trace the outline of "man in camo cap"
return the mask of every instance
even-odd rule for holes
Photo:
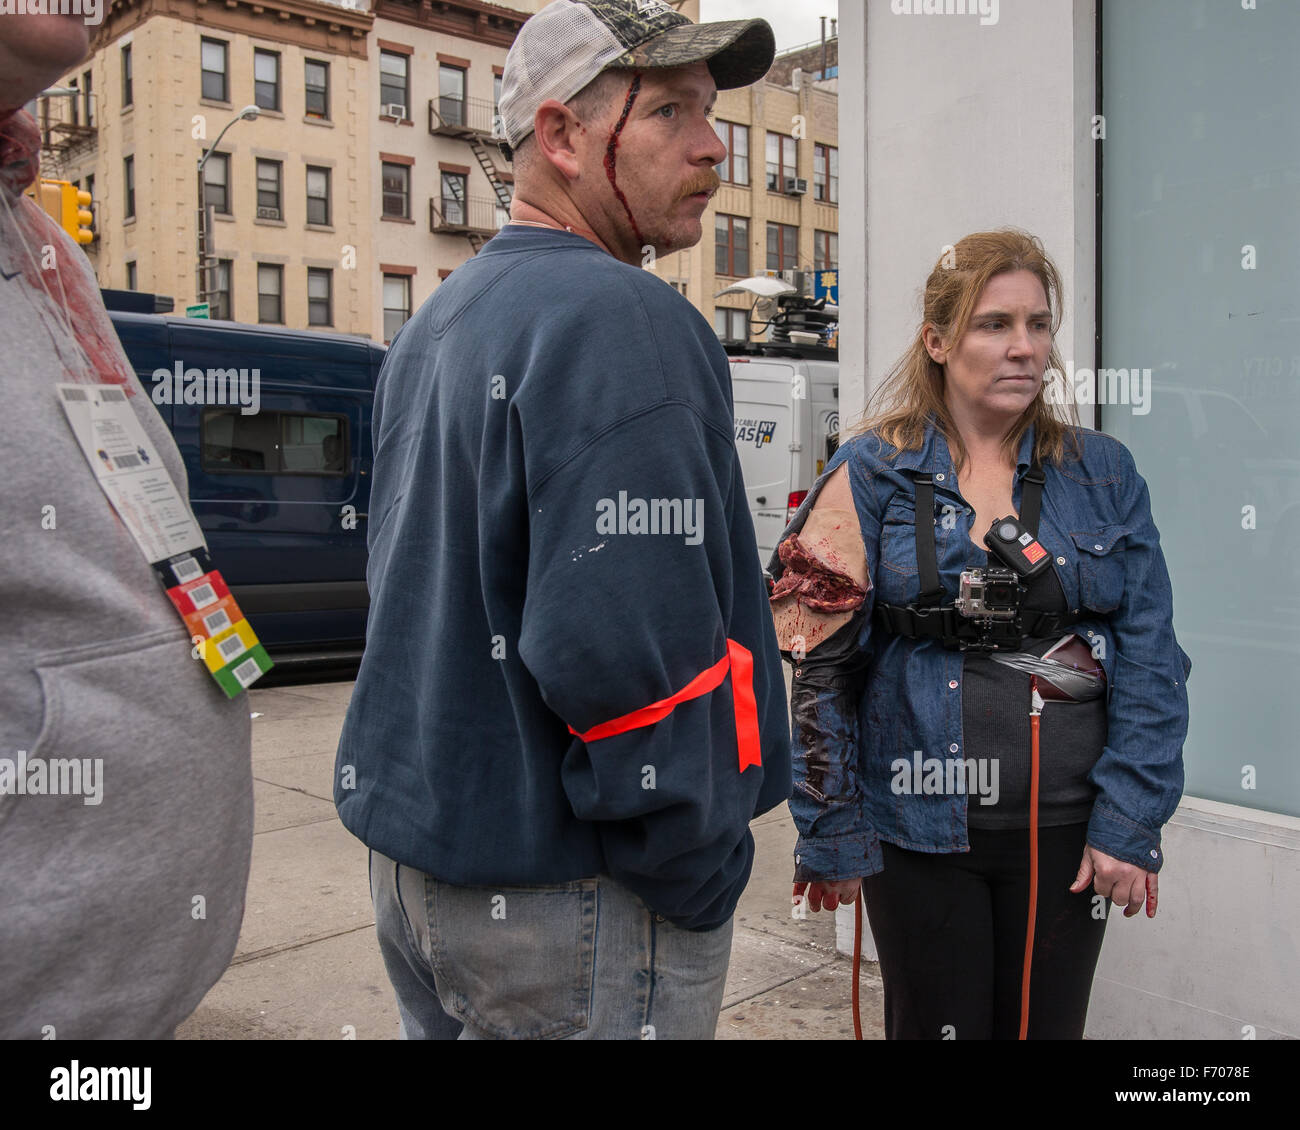
[[[726,151],[708,118],[718,88],[757,82],[773,61],[773,33],[761,19],[697,26],[659,0],[556,0],[523,25],[506,63],[499,110],[517,181],[511,223],[447,279],[396,336],[380,375],[375,404],[368,644],[339,747],[336,799],[343,823],[369,846],[378,938],[407,1036],[441,1038],[711,1038],[717,1022],[730,955],[733,912],[753,865],[749,821],[788,798],[791,776],[784,682],[735,447],[728,362],[708,322],[680,294],[641,267],[650,256],[695,245]]]

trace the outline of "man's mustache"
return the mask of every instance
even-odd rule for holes
[[[680,199],[684,199],[695,194],[703,192],[715,193],[720,187],[721,181],[719,174],[713,169],[701,172],[698,176],[689,181],[680,194]]]

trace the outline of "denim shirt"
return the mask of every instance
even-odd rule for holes
[[[960,494],[946,439],[931,425],[921,450],[899,452],[873,433],[856,436],[838,449],[782,537],[799,532],[825,480],[845,464],[862,533],[871,583],[858,643],[868,659],[864,690],[818,691],[817,724],[828,729],[823,803],[808,793],[798,723],[793,724],[795,759],[791,811],[797,826],[796,879],[852,879],[881,871],[881,839],[906,849],[935,853],[969,851],[966,793],[894,793],[895,759],[964,759],[962,694],[963,654],[934,640],[912,640],[884,632],[871,622],[875,601],[908,606],[919,594],[914,473],[931,472],[935,493],[935,528],[938,568],[947,604],[957,595],[961,570],[987,564],[987,557],[969,538],[975,511]],[[1184,781],[1182,751],[1188,723],[1187,677],[1192,663],[1176,642],[1172,624],[1172,591],[1145,485],[1127,448],[1112,436],[1078,428],[1080,455],[1073,455],[1068,440],[1062,464],[1046,461],[1038,539],[1049,552],[1070,609],[1085,617],[1072,629],[1087,641],[1107,672],[1108,742],[1088,778],[1097,791],[1088,829],[1087,842],[1106,854],[1156,873],[1163,863],[1159,831],[1177,807]],[[1033,427],[1021,441],[1012,498],[1019,514],[1023,479],[1032,462]],[[777,575],[782,568],[775,554],[770,569]],[[1070,708],[1049,702],[1047,710]]]

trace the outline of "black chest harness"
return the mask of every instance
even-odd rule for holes
[[[952,603],[941,605],[945,593],[939,579],[934,522],[934,485],[931,473],[921,473],[915,477],[915,541],[920,590],[915,603],[905,606],[876,603],[874,615],[877,628],[915,640],[936,639],[952,650],[1017,651],[1025,638],[1057,637],[1082,618],[1077,610],[1071,612],[1017,611],[1014,619],[994,621],[962,615]],[[1020,521],[1032,534],[1037,535],[1045,476],[1037,459],[1023,479]],[[1021,599],[1026,590],[1021,586]]]

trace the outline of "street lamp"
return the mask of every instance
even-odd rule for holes
[[[197,164],[199,210],[198,215],[198,236],[197,303],[206,303],[208,292],[208,272],[211,268],[209,263],[212,237],[211,230],[212,226],[207,203],[204,173],[206,163],[228,130],[239,120],[255,120],[259,115],[259,108],[255,105],[248,105],[220,131],[213,143],[204,151]]]

